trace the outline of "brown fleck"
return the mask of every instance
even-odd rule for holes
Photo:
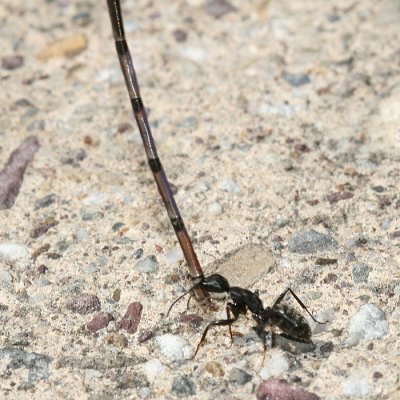
[[[329,284],[333,283],[337,281],[338,277],[336,274],[332,273],[328,273],[328,274],[323,280],[323,281],[325,284]]]
[[[113,321],[113,316],[109,313],[103,312],[99,312],[101,313],[96,314],[91,321],[87,323],[87,329],[91,332],[93,333],[104,328],[108,326],[109,322]]]
[[[378,202],[380,208],[383,209],[386,207],[391,205],[392,203],[391,198],[390,200],[389,196],[380,196]]]
[[[183,314],[180,319],[181,322],[190,324],[195,325],[200,325],[203,320],[204,319],[200,316],[195,314]]]
[[[337,263],[337,259],[333,259],[320,257],[321,258],[317,258],[316,263],[316,265],[328,265]]]
[[[210,373],[213,377],[220,377],[224,376],[225,373],[220,363],[211,361],[212,362],[207,362],[205,365],[205,370]]]
[[[181,29],[177,29],[173,31],[173,35],[175,39],[178,43],[181,42],[185,42],[187,39],[187,32]]]
[[[390,238],[394,239],[395,238],[400,237],[400,230],[396,230],[398,231],[395,231],[390,234]]]
[[[348,191],[343,191],[345,192],[337,192],[326,196],[326,197],[330,204],[333,204],[343,200],[351,199],[354,195],[353,193]]]
[[[40,146],[37,138],[33,136],[28,136],[19,146],[19,147],[12,152],[4,168],[0,173],[0,209],[7,209],[12,207],[19,193],[25,171],[28,165],[33,159],[34,155],[38,150]]]
[[[46,243],[35,250],[32,254],[32,258],[35,259],[42,254],[46,252],[50,249],[50,244]]]
[[[71,311],[83,315],[88,314],[95,311],[99,311],[101,307],[100,301],[97,296],[93,295],[88,295],[82,294],[74,297],[67,302],[66,307]]]
[[[105,340],[107,344],[111,344],[117,347],[122,348],[126,348],[128,345],[128,340],[123,334],[119,334],[114,333],[107,335],[105,338]]]
[[[86,49],[87,45],[87,41],[86,36],[82,34],[76,33],[64,38],[55,41],[51,43],[37,54],[37,58],[41,60],[46,60],[54,58],[65,57],[73,57],[81,52]]]
[[[143,332],[139,335],[138,340],[139,343],[143,343],[147,341],[153,337],[154,336],[154,332],[148,330]]]
[[[42,221],[37,225],[34,228],[31,232],[30,236],[33,238],[37,238],[45,234],[51,228],[57,225],[60,222],[51,217],[50,217]]]
[[[132,302],[128,307],[128,309],[124,316],[120,322],[120,328],[121,328],[132,334],[136,332],[141,319],[141,316],[143,308],[142,304],[138,302]]]

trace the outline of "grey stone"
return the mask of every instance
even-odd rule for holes
[[[319,251],[323,251],[332,250],[336,249],[338,245],[337,241],[330,236],[325,234],[323,234],[311,229],[305,229],[295,233],[290,239],[288,243],[288,248],[290,252],[294,253],[305,254],[314,253]]]
[[[189,376],[185,375],[184,376],[176,377],[173,382],[171,390],[172,393],[181,398],[197,394],[196,393],[196,389],[195,384]]]

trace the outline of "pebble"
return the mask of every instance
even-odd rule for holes
[[[47,207],[54,203],[56,200],[56,195],[54,194],[50,194],[46,196],[35,201],[34,205],[34,209],[36,210]]]
[[[14,70],[19,68],[23,65],[24,61],[24,58],[20,55],[8,55],[10,56],[6,56],[2,57],[1,64],[2,64],[2,68],[6,70]]]
[[[40,120],[36,120],[31,122],[28,126],[27,129],[29,132],[36,131],[43,131],[45,128],[45,121],[41,119]]]
[[[35,239],[47,233],[49,229],[59,224],[59,221],[55,220],[52,216],[41,221],[36,225],[35,225],[30,234],[31,238]]]
[[[229,2],[226,0],[211,0],[206,3],[204,7],[207,14],[217,19],[218,19],[229,13],[237,11],[235,7]]]
[[[119,222],[115,223],[112,227],[112,229],[114,232],[118,232],[125,224],[121,222]]]
[[[91,321],[86,324],[88,330],[93,333],[104,328],[114,319],[112,315],[109,313],[105,312],[101,312],[97,314],[96,314]]]
[[[161,375],[165,368],[159,359],[155,358],[154,358],[147,361],[143,364],[143,370],[147,377],[147,378],[152,379],[156,378],[160,375]]]
[[[289,222],[289,218],[287,216],[283,215],[277,215],[275,219],[275,224],[276,224],[278,228],[282,228],[288,224]]]
[[[233,368],[230,373],[229,376],[229,382],[235,384],[240,385],[244,385],[252,380],[252,375],[243,370],[239,368]]]
[[[377,339],[381,338],[387,334],[389,330],[389,326],[384,312],[377,305],[371,304],[363,304],[358,311],[351,319],[348,328],[348,337],[346,340],[345,345],[350,347],[356,345],[361,341]]]
[[[212,375],[214,377],[220,377],[224,376],[224,372],[225,373],[221,364],[217,362],[211,361],[213,362],[207,362],[204,367],[206,371]]]
[[[2,360],[2,368],[5,371],[11,371],[15,369],[25,368],[28,369],[28,374],[27,378],[29,383],[33,383],[42,380],[46,380],[50,377],[49,364],[53,361],[52,357],[46,355],[33,352],[30,353],[17,348],[6,348],[8,347],[0,349],[0,360]]]
[[[193,347],[185,339],[180,336],[171,334],[166,334],[156,337],[156,342],[162,355],[172,362],[182,362],[192,357],[194,353]]]
[[[79,314],[84,315],[91,313],[95,311],[99,311],[101,307],[101,303],[97,296],[93,295],[88,295],[82,294],[74,297],[67,302],[66,306],[70,311],[75,312]]]
[[[153,273],[158,271],[158,263],[157,258],[153,255],[152,255],[145,257],[143,260],[139,261],[135,264],[135,268],[138,272],[145,273]]]
[[[48,45],[37,54],[37,58],[44,61],[54,58],[58,58],[63,57],[70,58],[78,54],[87,48],[87,40],[85,35],[77,33],[61,39],[55,41]]]
[[[168,264],[174,266],[178,266],[184,259],[184,255],[181,248],[179,247],[174,247],[176,248],[170,250],[165,253],[165,257]]]
[[[141,318],[141,316],[143,308],[142,304],[138,302],[134,302],[129,305],[127,310],[124,316],[121,320],[119,324],[121,328],[125,330],[129,333],[132,334],[136,332],[138,328]]]
[[[308,75],[306,73],[294,74],[289,73],[285,72],[283,75],[283,79],[288,82],[291,86],[295,87],[299,87],[306,84],[310,83],[310,79]]]
[[[10,272],[5,270],[1,271],[0,272],[0,287],[11,290],[13,286],[12,283],[12,276]]]
[[[369,274],[372,270],[372,268],[365,264],[361,263],[354,266],[353,265],[352,272],[352,276],[354,283],[367,283]]]
[[[257,400],[318,400],[321,398],[319,396],[313,393],[307,391],[301,387],[293,386],[283,380],[273,378],[262,382],[259,386],[256,394]]]
[[[356,398],[367,396],[369,393],[369,386],[367,377],[366,377],[360,373],[356,372],[351,375],[343,382],[342,386],[343,394],[348,397],[353,398],[358,397]]]
[[[219,183],[219,188],[224,191],[231,193],[237,194],[240,192],[240,188],[238,184],[233,180],[229,179],[225,180],[224,180]]]
[[[107,344],[111,344],[119,348],[126,348],[128,345],[128,339],[123,334],[111,333],[105,337],[105,340]]]
[[[81,228],[76,231],[75,236],[77,241],[80,242],[88,239],[89,235],[89,234],[88,230],[84,228]]]
[[[216,216],[221,214],[222,210],[222,206],[217,202],[212,202],[208,207],[208,211],[210,215]]]
[[[89,195],[81,201],[86,206],[90,207],[91,206],[100,206],[104,204],[106,199],[106,194],[103,192],[98,192]]]
[[[262,378],[265,379],[276,376],[278,376],[289,369],[289,363],[287,359],[282,352],[278,352],[280,353],[273,354],[259,373]]]
[[[133,254],[133,256],[135,259],[139,259],[143,256],[144,250],[142,248],[138,248],[140,249],[135,250]]]
[[[338,246],[337,241],[330,236],[325,234],[323,234],[311,229],[305,229],[295,233],[290,239],[288,243],[288,247],[289,251],[293,253],[304,254],[314,253],[320,251],[335,250]]]
[[[52,283],[49,280],[43,277],[38,278],[35,282],[35,285],[38,287],[42,287],[50,285]]]
[[[195,384],[191,378],[189,377],[191,376],[183,375],[185,376],[180,376],[175,378],[172,385],[171,392],[177,396],[181,398],[185,398],[189,396],[197,394],[196,393],[196,389]]]
[[[104,218],[104,214],[102,212],[98,211],[91,212],[85,211],[84,210],[81,214],[82,220],[84,221],[88,221],[99,220],[103,218]]]
[[[0,259],[3,259],[4,261],[12,263],[20,259],[22,259],[26,258],[29,254],[29,250],[26,246],[14,243],[0,243]]]

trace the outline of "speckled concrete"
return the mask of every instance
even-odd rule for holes
[[[262,345],[251,333],[252,319],[241,318],[235,326],[235,342],[231,347],[227,329],[213,330],[194,361],[173,362],[158,347],[157,338],[167,334],[179,335],[195,348],[206,322],[181,323],[178,318],[185,308],[183,301],[166,317],[167,306],[190,285],[186,268],[176,249],[177,243],[147,166],[116,57],[105,1],[3,1],[0,5],[0,43],[2,63],[0,70],[0,170],[12,152],[27,136],[36,135],[41,146],[25,173],[19,196],[12,208],[0,211],[0,245],[19,245],[17,254],[3,250],[0,262],[0,398],[126,399],[144,398],[251,399],[268,372],[324,399],[360,398],[371,399],[395,399],[400,397],[399,369],[400,223],[399,219],[400,89],[400,6],[397,0],[374,1],[280,0],[229,1],[217,19],[215,1],[191,0],[123,2],[127,36],[159,152],[169,178],[176,188],[176,198],[206,274],[223,267],[228,276],[227,260],[246,249],[246,275],[242,285],[257,290],[267,306],[289,283],[316,315],[331,321],[314,331],[315,352],[304,354],[274,348],[268,352],[262,369]],[[346,347],[349,322],[364,303],[378,305],[389,328],[387,335]],[[288,248],[292,236],[309,228],[337,240],[337,248],[300,254]],[[111,314],[113,321],[95,332],[87,326],[96,314],[97,304],[80,314],[67,307],[76,296],[96,295],[102,312]],[[131,302],[144,306],[137,332],[130,333],[119,324]],[[192,300],[190,312],[209,320],[225,315],[223,300],[219,311],[203,313]],[[251,263],[251,246],[265,252],[266,266]],[[150,271],[141,271],[134,264],[153,255]],[[54,223],[44,234],[32,234],[39,225]],[[51,204],[37,201],[53,193]]]

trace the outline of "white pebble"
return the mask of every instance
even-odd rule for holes
[[[6,288],[7,289],[11,289],[12,287],[12,275],[7,271],[0,271],[0,287]]]
[[[230,193],[234,193],[236,194],[240,192],[240,188],[239,186],[234,180],[228,179],[229,180],[224,180],[220,182],[219,187],[223,190]]]
[[[194,351],[192,346],[183,338],[177,335],[165,334],[156,338],[156,342],[160,350],[161,354],[165,357],[170,361],[175,362],[180,362],[186,359],[190,359],[193,355]]]
[[[180,52],[182,56],[196,63],[201,64],[203,63],[206,58],[207,55],[205,51],[201,48],[190,47],[186,47],[181,49]]]
[[[368,395],[369,391],[368,381],[366,377],[358,373],[354,373],[346,379],[342,386],[343,392],[344,395],[352,398],[356,397],[360,397]]]
[[[277,353],[272,356],[267,363],[261,370],[260,373],[259,373],[262,379],[267,379],[273,376],[278,376],[289,369],[289,364],[285,356],[281,353]]]
[[[365,304],[360,307],[358,312],[352,317],[349,323],[348,330],[349,335],[345,343],[348,346],[355,346],[361,341],[376,339],[383,337],[388,333],[389,327],[388,323],[386,320],[385,313],[377,306],[373,304]]]
[[[78,242],[84,241],[84,240],[88,239],[89,235],[89,232],[84,228],[80,228],[76,233],[76,238]]]
[[[210,214],[215,216],[221,214],[222,210],[222,206],[218,203],[216,202],[214,202],[210,204],[208,208],[208,211]]]
[[[10,262],[14,262],[20,259],[26,258],[29,254],[29,250],[26,246],[13,243],[1,243],[0,246],[0,259],[4,259],[6,261]]]
[[[149,379],[153,379],[157,377],[163,372],[165,368],[159,359],[155,358],[149,360],[143,364],[143,368],[144,372]]]
[[[176,248],[170,250],[165,253],[165,257],[168,264],[176,266],[179,265],[180,262],[184,260],[184,256],[181,248],[180,247],[176,247]]]
[[[101,205],[105,202],[105,198],[106,196],[104,192],[100,192],[92,194],[91,194],[86,197],[82,202],[85,206]]]

